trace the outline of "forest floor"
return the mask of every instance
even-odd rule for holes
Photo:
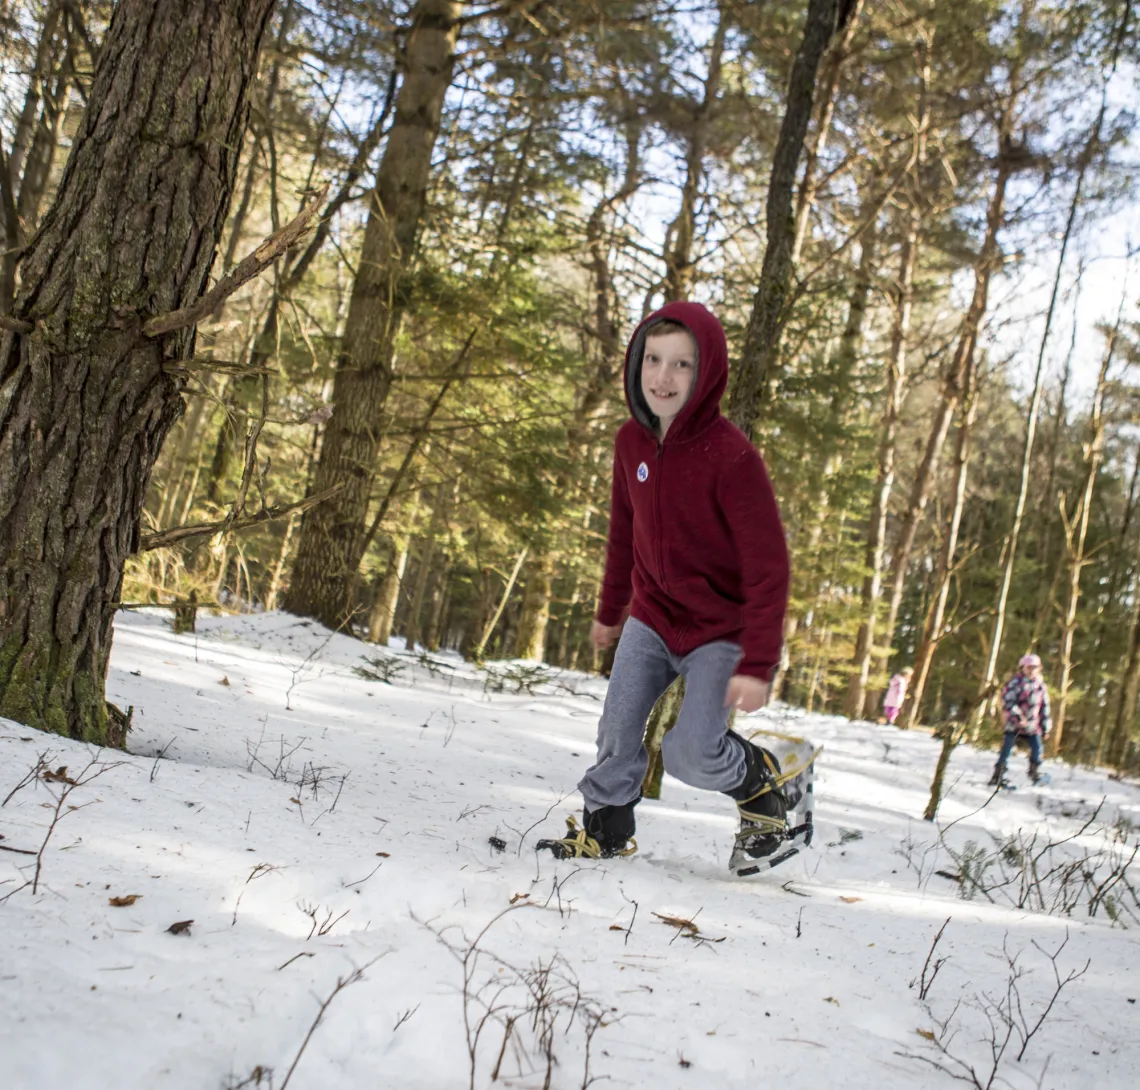
[[[391,684],[357,675],[378,649],[284,614],[200,619],[198,634],[173,635],[167,614],[120,614],[107,695],[135,712],[128,754],[94,750],[0,720],[0,801],[43,760],[43,766],[0,810],[0,1053],[7,1090],[218,1090],[241,1087],[305,1090],[586,1087],[741,1088],[795,1084],[878,1088],[954,1085],[1068,1088],[1132,1088],[1140,1061],[1140,907],[1124,883],[1140,878],[1140,863],[1125,871],[1140,834],[1140,788],[1057,764],[1049,788],[1026,788],[1022,757],[1013,770],[1020,789],[993,797],[985,784],[994,755],[963,748],[954,755],[938,826],[920,820],[939,743],[925,734],[775,708],[740,722],[805,735],[825,747],[817,766],[816,844],[758,879],[733,879],[726,870],[735,824],[730,801],[666,778],[662,798],[638,806],[638,853],[629,859],[561,863],[534,848],[580,806],[573,787],[590,759],[604,680],[502,662],[482,671],[447,655],[418,658],[392,650],[378,667]]]

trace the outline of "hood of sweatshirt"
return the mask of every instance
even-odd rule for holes
[[[681,301],[667,304],[646,318],[635,330],[626,353],[625,364],[625,391],[627,403],[634,419],[656,436],[658,419],[651,411],[641,390],[641,371],[647,328],[658,320],[667,319],[684,325],[694,337],[697,347],[697,373],[690,397],[668,430],[665,441],[671,445],[694,438],[708,428],[720,415],[720,403],[727,386],[728,367],[726,338],[720,322],[700,303]]]

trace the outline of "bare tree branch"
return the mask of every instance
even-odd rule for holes
[[[287,225],[264,241],[211,289],[190,305],[171,312],[153,317],[144,323],[142,331],[146,337],[156,337],[194,324],[211,314],[227,298],[247,282],[257,276],[300,240],[306,231],[324,200],[329,188],[328,183],[307,202],[300,213]]]

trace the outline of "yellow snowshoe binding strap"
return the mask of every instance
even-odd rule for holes
[[[637,849],[636,841],[631,836],[624,847],[611,853],[604,853],[601,844],[580,825],[574,815],[568,815],[566,820],[568,833],[564,838],[542,840],[537,843],[536,850],[550,849],[556,859],[579,858],[599,859],[608,855],[629,856],[635,853]]]

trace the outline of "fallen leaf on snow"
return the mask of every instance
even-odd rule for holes
[[[390,853],[382,851],[375,852],[376,856],[386,858],[390,857]]]
[[[625,932],[626,928],[619,924],[610,925],[609,930],[614,931]]]
[[[839,1001],[833,997],[824,997],[823,1001],[831,1003],[837,1006],[840,1006]]]
[[[190,919],[188,920],[178,921],[174,923],[167,928],[167,932],[174,934],[189,934],[190,928],[194,921]]]
[[[918,1028],[915,1032],[920,1036],[928,1040],[933,1041],[935,1040],[935,1035],[931,1030]]]
[[[858,896],[851,896],[841,895],[840,900],[846,903],[855,903],[859,902],[863,900],[863,898]]]
[[[229,687],[231,684],[228,676],[224,676],[218,683],[224,686]]]
[[[129,894],[131,895],[117,896],[110,897],[108,903],[114,907],[128,907],[134,904],[142,896],[137,894]]]
[[[521,900],[529,898],[530,895],[527,893],[515,893],[510,899],[510,904],[514,904]]]
[[[68,784],[72,786],[77,786],[76,781],[67,775],[67,766],[61,766],[54,771],[49,770],[43,774],[42,779],[47,782],[60,782]]]
[[[692,935],[698,934],[699,930],[696,924],[691,920],[657,913],[653,911],[653,914],[664,923],[677,929],[686,931]]]

